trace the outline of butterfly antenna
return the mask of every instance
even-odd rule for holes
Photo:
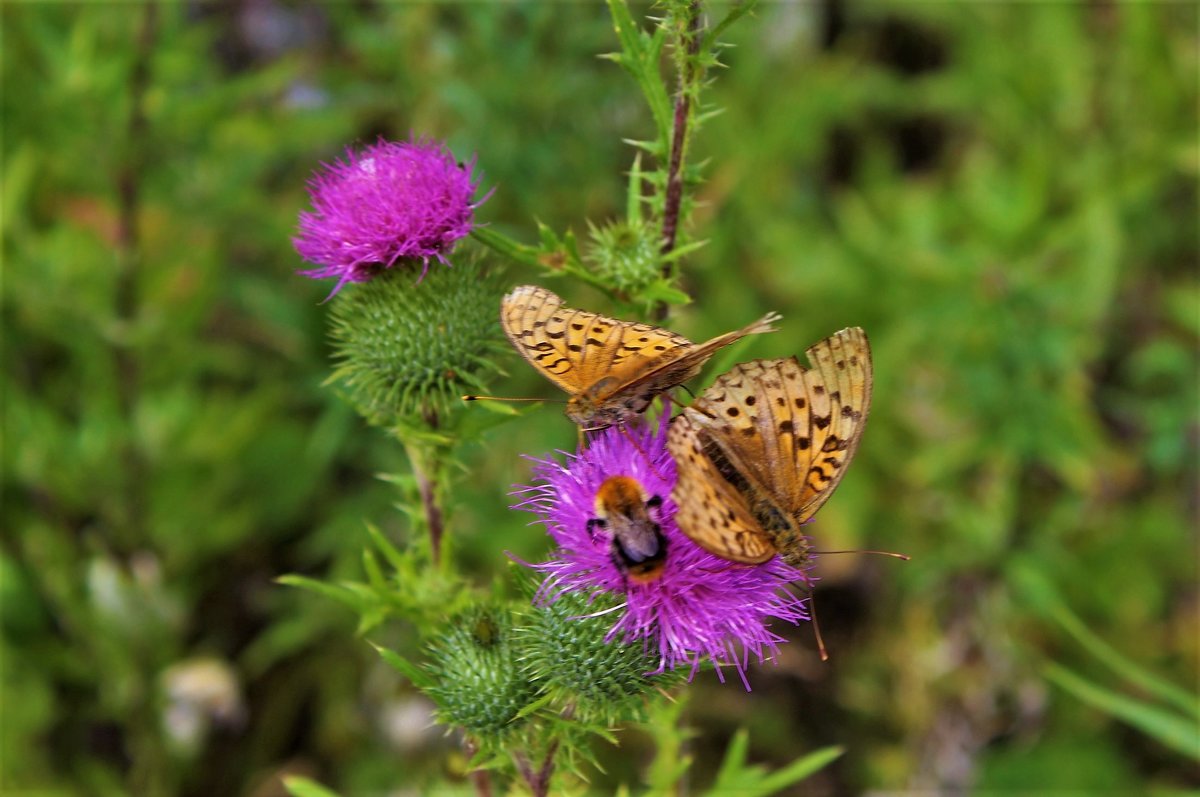
[[[461,400],[466,402],[482,400],[505,402],[537,402],[560,403],[565,403],[565,400],[528,397],[501,397],[477,395],[470,394],[461,396]]]
[[[869,554],[885,556],[907,561],[912,560],[909,555],[894,552],[874,550],[840,550],[836,551],[810,551],[811,554],[816,555],[849,554]]]

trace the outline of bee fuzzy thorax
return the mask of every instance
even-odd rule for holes
[[[610,535],[609,544],[613,563],[632,583],[648,583],[655,580],[661,575],[666,562],[666,539],[659,524],[651,517],[650,510],[658,508],[662,502],[659,496],[649,497],[639,481],[629,476],[610,476],[599,486],[595,500],[595,516],[589,523],[589,530],[598,527],[606,529]]]
[[[647,498],[641,484],[634,478],[627,476],[611,476],[603,482],[597,492],[595,502],[595,509],[598,516],[605,518],[612,512],[632,517],[639,512],[643,512]]]

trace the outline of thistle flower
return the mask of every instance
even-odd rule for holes
[[[784,564],[777,557],[761,565],[738,564],[710,554],[685,536],[674,521],[676,508],[670,497],[676,478],[675,464],[666,448],[666,422],[656,431],[645,425],[611,428],[592,440],[588,448],[568,456],[566,464],[535,460],[534,475],[538,483],[515,490],[523,499],[514,507],[537,513],[558,546],[554,559],[531,567],[547,575],[536,598],[550,604],[566,593],[610,593],[622,602],[605,640],[626,643],[641,641],[658,665],[657,672],[688,664],[692,676],[705,659],[713,662],[722,681],[721,665],[733,665],[748,690],[745,670],[752,656],[760,662],[774,656],[782,639],[767,626],[771,617],[794,623],[808,619],[801,599],[785,588],[790,582],[807,580],[804,572]],[[612,477],[626,477],[642,487],[646,515],[659,541],[657,548],[649,539],[615,541],[612,531],[618,523],[601,530],[597,523],[597,494],[613,485]]]
[[[308,183],[313,210],[299,215],[299,235],[292,241],[300,256],[319,267],[299,272],[315,279],[335,277],[338,281],[331,294],[336,294],[346,282],[362,282],[402,261],[421,261],[423,278],[432,258],[448,265],[447,256],[457,241],[469,233],[473,225],[473,210],[488,198],[471,203],[480,181],[473,177],[475,159],[461,165],[443,144],[424,141],[390,142],[383,139],[359,152],[347,149],[346,159],[327,164]]]

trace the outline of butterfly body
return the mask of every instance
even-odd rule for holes
[[[597,527],[609,532],[611,558],[618,569],[633,583],[646,583],[656,580],[661,574],[666,562],[667,543],[660,526],[651,516],[650,512],[662,505],[660,496],[647,497],[638,480],[626,476],[611,476],[601,484],[595,499],[595,517],[588,522],[588,531],[594,534]]]
[[[814,367],[807,368],[796,358],[745,362],[723,375],[672,423],[667,443],[680,472],[673,496],[679,508],[676,518],[682,531],[709,551],[735,561],[759,564],[778,554],[788,563],[803,568],[810,560],[810,545],[801,528],[830,496],[857,448],[870,407],[872,376],[869,342],[861,329],[851,327],[809,347],[807,354]]]
[[[512,345],[539,372],[569,394],[566,413],[573,422],[590,431],[633,422],[658,395],[693,377],[716,351],[748,335],[771,331],[778,316],[773,313],[742,329],[719,336],[699,345],[682,336],[644,323],[624,321],[564,306],[559,296],[538,286],[522,285],[508,293],[501,302],[501,324]]]

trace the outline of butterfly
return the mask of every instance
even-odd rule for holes
[[[647,583],[657,580],[665,567],[667,541],[658,522],[653,519],[650,512],[662,506],[662,496],[647,496],[641,485],[636,479],[626,476],[610,476],[602,483],[595,498],[595,516],[587,521],[587,532],[594,537],[597,529],[606,530],[610,536],[610,553],[614,564],[632,583]]]
[[[677,465],[678,479],[671,496],[678,507],[676,519],[681,530],[700,546],[717,555],[737,562],[762,563],[778,553],[786,563],[803,568],[810,560],[810,545],[801,528],[824,504],[842,478],[860,442],[871,404],[872,366],[869,343],[862,329],[846,328],[806,350],[812,368],[806,368],[796,357],[743,363],[722,375],[671,423],[667,446]]]
[[[516,286],[501,302],[501,324],[512,345],[533,367],[570,395],[566,410],[566,416],[589,432],[633,421],[658,395],[692,378],[715,352],[748,335],[774,331],[773,323],[781,318],[773,312],[742,329],[718,336],[699,345],[677,334],[648,324],[620,320],[567,307],[555,293],[533,285]]]

